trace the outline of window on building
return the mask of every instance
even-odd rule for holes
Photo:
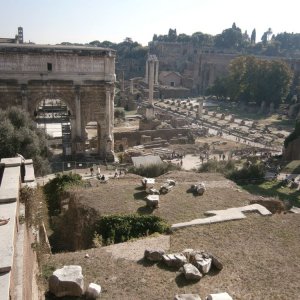
[[[170,84],[173,88],[175,86],[175,82],[173,81],[171,81]]]
[[[48,71],[52,71],[52,63],[47,63],[47,69]]]

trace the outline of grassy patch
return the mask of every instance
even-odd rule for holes
[[[138,238],[143,236],[147,236],[154,233],[165,233],[169,228],[169,226],[164,220],[157,216],[151,215],[146,215],[131,214],[127,215],[118,215],[102,216],[96,224],[96,233],[102,236],[102,241],[106,244],[111,244],[123,242],[134,238]]]
[[[285,173],[296,174],[300,174],[300,160],[295,160],[289,163],[284,167],[283,166],[282,172]]]
[[[241,185],[241,187],[245,190],[246,190],[252,194],[265,196],[270,197],[274,197],[278,198],[283,201],[287,201],[287,200],[293,205],[300,207],[300,191],[296,191],[295,189],[291,189],[288,187],[283,187],[280,181],[279,181],[273,180],[275,181],[268,181],[258,184],[253,184]]]

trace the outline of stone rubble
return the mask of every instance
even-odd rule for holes
[[[159,195],[148,195],[148,197],[147,195],[145,199],[146,201],[146,205],[151,208],[158,208],[159,206]]]
[[[191,187],[192,192],[197,195],[203,195],[206,190],[205,184],[202,182],[198,182],[200,183],[193,184]]]
[[[206,300],[233,300],[233,298],[226,292],[222,292],[224,293],[210,294],[206,297]]]
[[[90,283],[86,291],[86,298],[89,299],[95,299],[100,296],[101,290],[101,286],[97,284],[93,283]]]
[[[146,259],[150,261],[157,262],[162,260],[165,253],[166,252],[162,249],[154,249],[156,250],[150,249],[146,249],[144,255],[145,259]]]
[[[56,297],[71,296],[78,297],[82,296],[84,287],[84,283],[81,266],[75,265],[68,266],[64,266],[63,268],[55,270],[49,279],[49,288],[50,292],[54,294]]]
[[[171,179],[167,179],[165,183],[161,186],[159,190],[160,194],[167,194],[176,184],[176,182],[175,181]]]
[[[203,250],[196,250],[188,248],[179,253],[165,254],[163,250],[159,249],[146,249],[144,253],[144,259],[152,261],[157,262],[162,260],[168,267],[178,268],[180,272],[184,274],[185,278],[188,280],[200,280],[202,277],[210,272],[211,268],[214,268],[218,270],[223,270],[223,265],[219,258],[216,256]]]
[[[193,281],[196,280],[200,280],[203,276],[200,272],[197,267],[190,263],[188,263],[183,266],[183,272],[185,276],[186,279],[189,280]]]
[[[175,267],[179,268],[183,266],[183,265],[187,263],[187,259],[186,258],[183,254],[179,253],[175,253],[177,254],[167,254],[163,255],[163,260],[167,266],[171,267]]]

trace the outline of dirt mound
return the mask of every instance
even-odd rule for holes
[[[259,204],[267,208],[272,214],[279,213],[286,211],[286,208],[283,202],[277,199],[273,198],[269,198],[259,197],[259,198],[251,200],[250,199],[250,204]]]

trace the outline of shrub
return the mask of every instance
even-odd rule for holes
[[[20,191],[20,202],[25,203],[25,218],[27,226],[33,226],[37,228],[43,223],[48,227],[48,212],[46,203],[45,196],[41,187],[33,188],[27,186],[23,186]]]
[[[236,170],[233,171],[228,174],[228,178],[236,182],[241,183],[245,183],[248,181],[255,181],[259,182],[264,180],[265,172],[265,168],[263,164],[256,164],[248,166],[243,166],[243,168]]]
[[[155,233],[163,233],[169,230],[169,226],[164,220],[157,216],[151,215],[145,215],[129,214],[127,215],[117,215],[103,216],[96,222],[95,226],[95,230],[96,234],[101,235],[104,244],[117,243],[124,242],[131,239],[149,235]]]
[[[235,170],[235,163],[232,161],[231,160],[227,161],[221,161],[209,160],[209,161],[201,165],[199,169],[199,172],[214,172],[221,173],[225,175],[226,175]]]
[[[69,187],[75,185],[82,185],[83,183],[82,179],[80,175],[76,174],[68,173],[70,174],[56,174],[56,177],[48,182],[44,187],[44,192],[46,196],[47,203],[50,217],[51,216],[60,214],[60,197],[62,193],[63,192]]]
[[[146,177],[157,177],[170,171],[176,170],[180,170],[181,168],[180,166],[176,166],[171,164],[167,164],[163,163],[165,164],[151,164],[147,166],[135,167],[133,167],[129,168],[128,172],[131,173]]]
[[[114,112],[114,118],[119,119],[125,119],[125,113],[124,109],[115,109]]]

